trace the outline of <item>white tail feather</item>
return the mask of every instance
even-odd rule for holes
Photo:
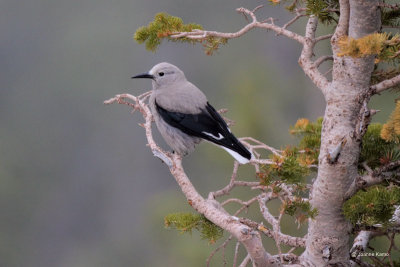
[[[230,149],[223,146],[219,146],[225,150],[240,163],[243,164],[247,164],[250,160],[242,156],[238,153]],[[253,158],[253,155],[250,157]]]

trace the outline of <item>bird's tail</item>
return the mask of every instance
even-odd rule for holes
[[[225,150],[240,163],[242,164],[246,164],[255,157],[254,156],[251,152],[247,151],[250,155],[250,157],[246,152],[246,154],[242,152],[242,153],[237,152],[229,148],[223,146],[219,146]]]
[[[225,150],[232,156],[240,163],[242,164],[246,164],[255,157],[254,156],[233,134],[230,134],[229,138],[227,138],[222,142],[218,145]]]

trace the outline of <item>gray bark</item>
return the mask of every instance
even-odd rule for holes
[[[311,204],[318,209],[319,213],[315,220],[310,221],[308,238],[306,244],[306,250],[302,257],[305,262],[312,266],[327,266],[332,265],[349,266],[349,236],[351,227],[342,214],[342,206],[345,200],[344,195],[357,175],[357,168],[360,151],[361,139],[359,125],[361,118],[360,114],[364,101],[368,101],[370,96],[368,92],[370,84],[370,80],[374,65],[374,56],[360,58],[340,57],[334,56],[332,81],[325,95],[326,99],[326,108],[323,123],[319,161],[319,171],[311,193]],[[359,38],[379,30],[380,26],[380,14],[377,6],[378,1],[371,1],[351,0],[350,5],[350,12],[349,21],[343,24],[349,27],[344,31],[354,38]],[[332,151],[341,151],[334,160],[332,158]],[[332,46],[335,50],[336,35],[332,40]]]
[[[358,190],[350,190],[358,175],[358,164],[362,137],[366,130],[367,118],[367,105],[372,95],[383,91],[400,82],[400,75],[370,87],[371,74],[374,67],[374,55],[361,58],[337,57],[339,51],[337,43],[340,38],[347,35],[355,39],[378,31],[380,27],[379,0],[340,0],[340,18],[331,41],[333,56],[323,56],[313,62],[315,44],[326,39],[331,35],[316,37],[317,18],[310,15],[304,37],[289,30],[288,26],[302,16],[298,15],[283,27],[276,26],[273,19],[258,21],[254,13],[260,6],[251,11],[244,8],[237,9],[238,12],[250,17],[253,21],[235,33],[225,33],[199,30],[174,34],[171,38],[185,37],[194,40],[203,39],[208,36],[231,39],[239,37],[254,28],[268,29],[299,42],[303,46],[299,62],[305,73],[322,92],[326,101],[326,106],[321,137],[318,174],[310,194],[310,200],[313,207],[318,209],[318,214],[315,219],[310,220],[305,251],[299,259],[301,266],[350,266],[350,238],[351,226],[342,213],[342,207],[345,200]],[[132,106],[142,112],[146,121],[144,125],[149,145],[155,156],[159,157],[167,163],[172,174],[181,188],[191,206],[210,220],[230,233],[241,242],[249,254],[240,266],[251,260],[254,266],[284,266],[264,249],[258,227],[250,228],[240,220],[230,215],[212,200],[218,195],[228,194],[235,184],[230,185],[210,195],[206,201],[195,189],[182,168],[180,156],[167,154],[155,144],[151,134],[151,112],[141,100],[149,95],[136,97],[126,95],[121,95],[106,102],[126,103],[119,98],[128,97],[137,103]],[[268,212],[264,217],[271,225],[278,248],[281,242],[285,243],[279,228],[279,222]],[[331,83],[317,68],[322,62],[333,58],[333,70]],[[251,161],[258,172],[261,164],[270,164],[271,160],[255,159]],[[263,144],[264,148],[275,153],[270,147]],[[259,201],[261,210],[266,201]],[[289,266],[296,266],[297,261]]]

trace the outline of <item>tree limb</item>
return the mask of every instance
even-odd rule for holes
[[[242,218],[238,219],[244,224],[248,225],[248,226],[261,232],[267,236],[273,239],[275,239],[276,235],[273,230],[269,229],[265,226],[263,225],[246,218]],[[293,247],[305,247],[305,242],[306,242],[305,238],[289,236],[280,232],[278,233],[281,243]]]
[[[226,33],[214,31],[197,30],[197,29],[190,32],[185,32],[175,33],[170,36],[172,38],[181,38],[183,37],[191,39],[204,39],[211,36],[214,37],[224,38],[228,39],[237,38],[243,35],[249,31],[254,28],[262,28],[275,31],[278,35],[283,35],[298,42],[302,44],[304,43],[304,37],[298,34],[278,26],[273,23],[273,19],[268,19],[272,22],[268,23],[264,21],[259,23],[253,11],[241,7],[237,9],[237,12],[248,15],[252,18],[252,22],[248,24],[238,31],[233,33]]]
[[[314,16],[310,16],[310,17],[307,23],[305,36],[305,40],[303,44],[303,48],[299,60],[299,64],[302,68],[305,73],[312,81],[322,92],[325,96],[329,83],[329,81],[319,71],[317,65],[311,59],[313,56],[313,52],[315,44],[315,32],[317,27],[318,19]]]
[[[212,251],[210,255],[207,259],[206,262],[206,266],[208,267],[210,266],[210,262],[212,258],[221,248],[225,249],[228,244],[233,237],[231,234],[222,244]]]
[[[371,186],[382,183],[385,179],[390,179],[390,173],[389,175],[385,175],[386,172],[389,172],[395,169],[400,167],[400,160],[398,160],[385,165],[373,171],[367,166],[366,167],[366,163],[363,163],[364,167],[367,171],[367,174],[360,176],[356,177],[351,185],[345,195],[345,199],[348,199],[361,189],[364,189]]]
[[[370,89],[372,94],[378,94],[395,86],[399,84],[400,84],[400,75],[398,75],[390,79],[385,80],[377,84],[371,86]]]
[[[241,223],[234,217],[229,215],[221,206],[217,207],[212,200],[206,200],[199,194],[190,181],[183,168],[181,156],[163,151],[153,140],[151,127],[152,119],[152,115],[148,106],[138,97],[128,94],[122,94],[103,102],[106,104],[117,103],[131,106],[135,110],[139,110],[142,114],[145,120],[143,126],[146,131],[147,142],[153,152],[155,156],[167,161],[169,160],[173,163],[168,167],[171,173],[180,187],[188,202],[195,210],[202,214],[213,223],[231,233],[236,239],[242,243],[248,252],[255,266],[278,266],[280,265],[275,258],[265,251],[262,243],[260,234],[248,226]],[[132,100],[134,103],[127,102],[125,99]]]
[[[285,36],[298,42],[303,45],[302,53],[299,59],[299,63],[306,74],[325,95],[329,82],[318,70],[316,66],[311,59],[313,55],[313,50],[316,42],[330,38],[331,35],[322,36],[315,38],[315,33],[318,19],[312,15],[308,21],[305,36],[302,36],[292,31],[285,29],[304,15],[299,13],[291,20],[282,27],[275,25],[274,19],[270,18],[264,21],[258,21],[254,11],[261,7],[260,6],[252,11],[242,7],[237,9],[238,12],[251,17],[252,21],[237,32],[231,33],[227,33],[212,31],[200,30],[196,29],[190,32],[177,32],[169,36],[172,38],[183,38],[183,37],[196,40],[202,40],[208,37],[215,37],[228,39],[237,38],[243,35],[254,28],[261,28],[274,31],[279,35]]]
[[[374,235],[373,233],[374,232],[362,230],[364,231],[360,231],[357,236],[354,240],[353,245],[350,251],[351,257],[352,258],[357,259],[355,258],[360,258],[359,255],[360,252],[364,252],[367,248],[370,240]]]
[[[247,254],[247,255],[243,260],[241,264],[240,263],[239,267],[246,267],[250,260],[251,260],[250,255],[251,254]]]
[[[315,67],[317,68],[324,62],[328,60],[333,60],[333,56],[331,55],[324,55],[326,56],[322,56],[316,60],[314,62]]]
[[[353,261],[359,263],[361,266],[362,264],[361,258],[359,254],[367,249],[369,245],[369,241],[375,237],[385,235],[390,239],[391,243],[389,250],[389,253],[394,244],[393,239],[395,232],[395,230],[390,238],[388,232],[392,229],[389,228],[382,231],[378,229],[372,230],[361,230],[357,236],[354,240],[353,245],[350,251],[350,254]],[[393,228],[400,226],[400,208],[398,205],[392,217],[389,222]],[[382,225],[376,225],[375,228],[376,228]],[[390,257],[390,252],[389,255]]]
[[[332,44],[336,44],[339,38],[348,34],[349,23],[350,15],[350,7],[349,0],[339,0],[340,10],[340,15],[339,20],[334,33],[331,40]]]

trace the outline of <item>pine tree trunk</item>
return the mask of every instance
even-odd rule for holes
[[[369,100],[368,92],[371,74],[374,67],[374,56],[360,58],[340,57],[334,55],[334,60],[331,86],[326,93],[326,107],[323,124],[319,160],[319,171],[311,193],[311,200],[313,207],[317,208],[319,213],[315,220],[310,221],[309,230],[306,246],[306,250],[303,256],[303,260],[311,265],[318,266],[334,265],[345,266],[349,265],[349,235],[352,227],[342,214],[342,206],[345,200],[344,195],[358,174],[357,166],[360,152],[361,139],[359,127],[361,110],[364,102]],[[351,38],[359,38],[379,30],[380,26],[380,11],[377,6],[378,1],[370,1],[352,0],[350,4],[350,15],[346,30]],[[337,39],[332,38],[332,45],[334,52]]]

